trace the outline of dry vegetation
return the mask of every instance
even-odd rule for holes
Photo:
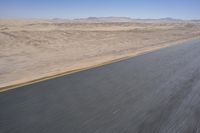
[[[129,55],[132,55],[146,51],[171,45],[175,42],[182,40],[200,36],[200,25],[196,24],[176,23],[102,23],[53,23],[45,21],[33,21],[1,20],[0,23],[0,87],[16,83],[23,82],[37,78],[74,69],[81,67],[88,66],[96,64],[118,58]]]

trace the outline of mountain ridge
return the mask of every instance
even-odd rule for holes
[[[91,23],[95,22],[93,23],[108,22],[161,22],[178,23],[187,22],[200,23],[200,20],[196,19],[190,20],[186,20],[174,18],[169,17],[156,19],[150,19],[152,18],[146,19],[135,18],[127,17],[116,17],[112,16],[110,17],[93,17],[81,18],[69,19],[65,19],[57,18],[51,19],[51,21],[56,22],[84,22],[88,23],[87,22]]]

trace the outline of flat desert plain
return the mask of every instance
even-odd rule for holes
[[[135,22],[127,23],[58,23],[45,20],[0,20],[0,88],[11,85],[24,82],[69,71],[80,68],[88,67],[106,62],[124,57],[137,55],[145,52],[159,49],[168,46],[174,45],[180,42],[200,37],[200,25],[193,23],[133,23]]]

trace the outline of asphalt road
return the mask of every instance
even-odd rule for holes
[[[0,93],[0,133],[200,133],[200,39],[189,43],[171,47],[123,61],[70,75],[57,78],[12,90],[6,92]]]

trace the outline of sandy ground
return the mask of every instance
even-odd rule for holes
[[[22,82],[26,82],[35,79],[83,67],[86,67],[94,65],[130,55],[133,56],[141,53],[176,44],[176,42],[189,39],[196,37],[200,37],[200,24],[176,23],[54,23],[46,21],[30,20],[31,21],[7,20],[0,20],[0,87]]]

